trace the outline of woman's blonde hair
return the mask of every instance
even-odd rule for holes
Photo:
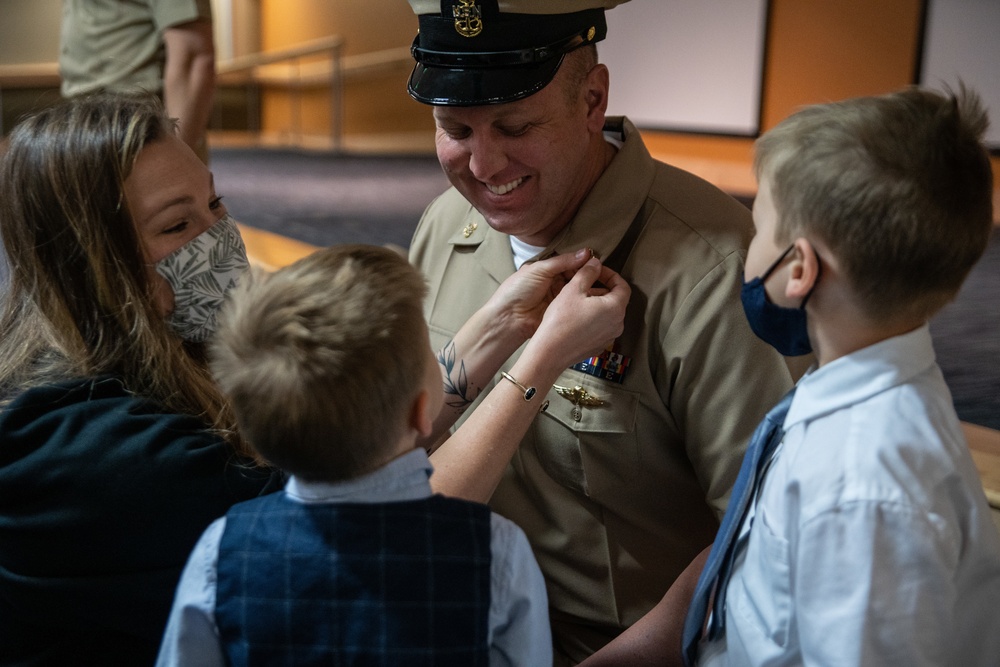
[[[117,375],[131,393],[158,401],[167,410],[199,417],[238,447],[242,447],[228,406],[208,373],[202,348],[185,343],[172,333],[154,305],[153,286],[146,271],[144,253],[125,200],[123,186],[144,146],[172,135],[174,128],[156,97],[103,94],[67,101],[28,117],[12,131],[0,163],[0,231],[10,267],[8,285],[0,303],[0,407],[27,388],[69,379]]]

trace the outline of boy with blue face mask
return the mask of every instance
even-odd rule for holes
[[[1000,620],[994,607],[1000,596],[1000,541],[945,382],[936,363],[927,320],[953,298],[986,246],[992,227],[992,177],[988,156],[981,143],[988,121],[976,94],[966,91],[948,96],[914,88],[892,94],[811,107],[794,114],[758,140],[754,163],[760,186],[753,210],[756,233],[747,255],[742,301],[753,332],[786,355],[813,351],[818,362],[765,418],[752,438],[720,529],[711,550],[695,561],[660,604],[613,647],[586,665],[614,664],[630,648],[630,665],[667,658],[690,665],[995,665],[1000,651]]]
[[[688,660],[700,664],[994,664],[1000,652],[1000,622],[993,607],[1000,596],[1000,542],[945,383],[936,363],[927,321],[954,296],[985,248],[992,226],[992,179],[987,155],[980,142],[988,122],[976,96],[965,91],[952,97],[914,89],[805,109],[758,140],[754,165],[761,185],[753,213],[757,232],[748,252],[746,277],[763,276],[745,286],[742,301],[754,332],[779,349],[812,347],[818,365],[798,383],[784,416],[772,410],[774,454],[762,453],[743,516],[728,544],[715,540],[722,564],[713,572],[711,554],[688,614]],[[715,593],[711,608],[702,599]],[[704,627],[700,646],[693,642]]]

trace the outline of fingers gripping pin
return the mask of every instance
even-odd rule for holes
[[[604,404],[603,400],[580,386],[569,387],[558,385],[553,386],[559,395],[568,400],[574,405],[571,414],[574,420],[578,422],[582,419],[582,407],[597,407]]]

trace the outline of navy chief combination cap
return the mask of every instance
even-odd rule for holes
[[[419,20],[419,32],[410,49],[416,63],[408,82],[408,92],[414,99],[425,104],[444,106],[473,106],[511,102],[535,94],[551,81],[567,53],[575,49],[605,39],[607,29],[604,11],[629,0],[408,0]]]

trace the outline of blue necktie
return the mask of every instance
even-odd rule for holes
[[[725,513],[708,558],[698,581],[685,621],[683,632],[683,652],[686,665],[694,665],[697,657],[697,648],[705,622],[710,597],[714,589],[715,593],[712,617],[707,630],[708,639],[714,639],[721,635],[724,628],[726,590],[734,556],[737,535],[768,461],[784,435],[783,424],[794,394],[794,387],[765,417],[755,430],[746,452]]]

